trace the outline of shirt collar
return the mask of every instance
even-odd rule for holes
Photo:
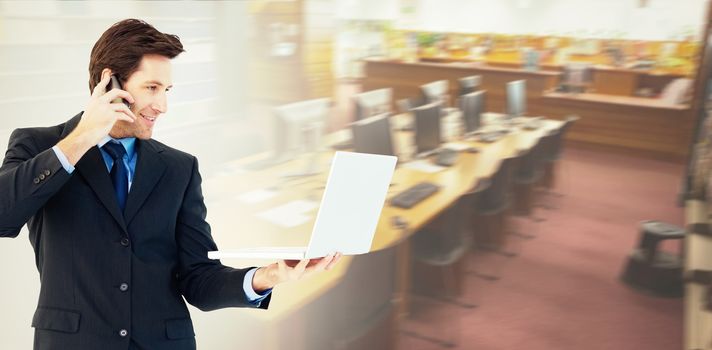
[[[115,139],[109,136],[106,136],[96,145],[100,148],[110,141],[114,141],[122,144],[125,149],[128,156],[128,159],[132,159],[135,153],[135,144],[136,138],[134,137]]]

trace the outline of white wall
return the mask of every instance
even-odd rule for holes
[[[396,0],[336,0],[336,19],[349,19],[356,20],[360,19],[369,20],[397,20],[400,12],[399,2]]]
[[[339,0],[339,17],[346,19],[395,19],[397,28],[449,32],[486,33],[486,32],[546,35],[566,35],[659,40],[680,39],[684,33],[701,34],[702,23],[706,13],[708,0],[648,0],[645,7],[639,7],[641,0],[434,0],[371,0],[365,1]],[[401,4],[414,3],[417,12],[412,17],[400,14]]]

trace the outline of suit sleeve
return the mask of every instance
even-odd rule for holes
[[[65,171],[55,153],[51,148],[40,150],[37,146],[29,129],[17,129],[11,135],[7,152],[0,170],[0,237],[16,237],[24,224],[67,182],[71,175]]]
[[[201,190],[201,177],[198,171],[197,159],[194,158],[191,179],[186,191],[178,218],[176,229],[176,236],[179,252],[178,282],[181,292],[190,304],[204,311],[208,311],[228,307],[257,307],[267,309],[271,297],[271,293],[257,305],[250,303],[243,287],[245,276],[250,269],[236,269],[222,265],[219,261],[208,259],[207,255],[208,251],[217,250],[217,246],[212,238],[209,224],[205,221],[207,212]]]

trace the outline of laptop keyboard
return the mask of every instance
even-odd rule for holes
[[[477,140],[481,142],[489,143],[497,141],[506,135],[505,134],[504,132],[496,131],[487,131],[489,132],[485,132],[478,135]]]
[[[434,194],[439,190],[440,186],[429,182],[421,182],[409,188],[393,197],[390,201],[390,204],[397,207],[407,209],[411,208],[423,200]]]

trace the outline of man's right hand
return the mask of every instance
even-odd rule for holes
[[[127,91],[116,89],[106,92],[106,88],[110,81],[111,71],[106,68],[102,73],[102,79],[95,87],[78,125],[66,138],[60,141],[57,145],[67,158],[67,160],[74,166],[88,150],[107,136],[117,121],[122,120],[128,122],[133,123],[136,117],[124,103],[112,103],[113,100],[119,97],[128,100],[131,104],[135,101]]]

